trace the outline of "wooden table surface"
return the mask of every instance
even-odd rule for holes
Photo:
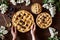
[[[25,6],[25,3],[21,4],[16,4],[18,5],[14,6],[9,2],[9,0],[8,1],[9,5],[8,11],[3,15],[6,19],[8,23],[11,22],[11,17],[12,19],[13,14],[19,10],[22,10],[23,9],[28,11],[33,14],[34,18],[36,19],[37,15],[36,15],[31,12],[31,5],[34,3],[40,3],[42,6],[42,0],[31,0],[31,4],[29,6]],[[36,24],[36,30],[35,37],[36,35],[36,40],[48,40],[48,38],[50,35],[48,28],[46,29],[40,29]],[[52,27],[56,29],[57,29],[58,33],[59,32],[58,36],[60,36],[60,12],[57,11],[55,17],[51,19],[53,19],[53,22],[51,26],[49,27]],[[17,35],[17,40],[32,40],[31,36],[30,31],[26,33],[22,33],[18,32]],[[9,34],[5,35],[5,39],[3,40],[12,40],[12,36],[10,32],[10,28],[7,28],[9,32],[7,33]],[[2,16],[2,14],[0,14],[0,27],[1,25],[6,26],[5,24],[6,24]],[[43,8],[43,11],[41,12],[50,12],[48,10]],[[10,11],[9,7],[10,9],[12,6],[12,11]],[[35,21],[36,21],[37,20],[35,20]]]

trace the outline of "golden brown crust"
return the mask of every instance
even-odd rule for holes
[[[35,14],[39,14],[42,10],[42,6],[38,3],[34,3],[31,7],[31,11]]]
[[[52,23],[52,17],[46,12],[42,12],[44,13],[39,14],[36,19],[36,22],[39,27],[43,29],[48,28]]]
[[[14,13],[12,20],[12,23],[14,27],[17,27],[17,30],[20,32],[24,32],[22,33],[27,32],[31,29],[32,24],[33,26],[34,20],[33,15],[27,11],[25,10],[20,10],[22,11],[18,11],[15,15]]]

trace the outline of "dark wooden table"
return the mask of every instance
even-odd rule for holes
[[[42,0],[31,0],[31,4],[29,6],[25,6],[25,2],[22,4],[18,4],[15,6],[12,5],[9,1],[10,0],[8,0],[9,6],[8,10],[4,15],[7,21],[7,22],[11,22],[11,17],[12,19],[13,14],[19,10],[23,9],[28,11],[33,14],[34,18],[36,19],[37,15],[36,15],[31,12],[31,6],[32,4],[37,2],[41,4],[42,6]],[[40,29],[36,24],[36,30],[35,37],[36,35],[36,40],[48,40],[48,38],[50,35],[48,28],[46,29]],[[58,33],[59,32],[58,36],[60,36],[60,12],[57,11],[55,17],[51,19],[53,19],[53,22],[51,26],[52,27],[56,29],[57,29]],[[26,33],[22,33],[18,32],[17,35],[17,40],[32,40],[31,37],[30,31]],[[5,39],[3,40],[12,40],[12,36],[10,32],[10,28],[7,28],[9,32],[6,36],[5,34]],[[6,26],[5,24],[6,24],[2,16],[2,14],[0,14],[0,27],[1,25]],[[50,12],[48,10],[43,8],[43,11],[41,12]],[[13,10],[11,12],[9,8],[11,8],[11,6]],[[35,20],[35,21],[36,21],[37,20]]]

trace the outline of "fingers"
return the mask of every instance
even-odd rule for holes
[[[17,33],[16,28],[15,26],[14,30],[12,26],[11,29],[11,33]]]
[[[35,22],[33,26],[31,26],[31,30],[35,31],[36,29],[36,27]]]
[[[11,33],[13,33],[13,27],[11,27]]]
[[[33,24],[31,27],[31,30],[33,30]]]
[[[33,29],[35,32],[36,28],[36,25],[34,23],[34,27]]]
[[[11,30],[13,30],[13,27],[11,27]]]
[[[16,28],[15,26],[15,33],[17,33]]]

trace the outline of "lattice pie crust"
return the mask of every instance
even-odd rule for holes
[[[39,27],[43,29],[48,28],[52,23],[52,17],[46,12],[42,12],[44,13],[39,14],[36,19],[36,22]]]
[[[24,32],[22,33],[27,32],[31,29],[31,27],[34,23],[34,19],[32,14],[29,12],[25,10],[21,10],[19,11],[15,14],[13,15],[12,22],[13,26],[16,27],[19,32]]]
[[[31,11],[35,14],[39,14],[42,10],[42,6],[38,3],[34,3],[31,7]]]

